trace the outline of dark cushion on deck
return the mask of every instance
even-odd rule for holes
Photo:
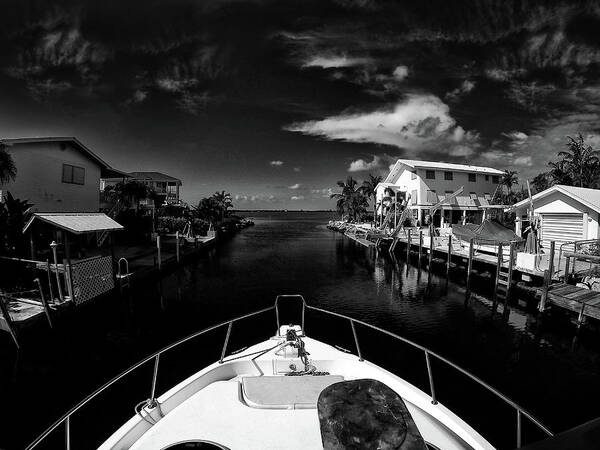
[[[335,449],[380,449],[427,450],[425,443],[403,401],[397,393],[381,382],[370,379],[364,379],[335,383],[324,389],[320,394],[317,405],[323,445],[326,450]]]

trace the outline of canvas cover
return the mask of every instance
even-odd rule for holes
[[[483,242],[497,245],[502,242],[518,241],[523,240],[510,229],[493,220],[485,219],[481,225],[474,224],[456,225],[451,226],[453,235],[462,240],[469,241],[470,239],[474,239],[479,242]]]

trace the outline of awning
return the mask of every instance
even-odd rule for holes
[[[75,234],[79,234],[105,231],[122,230],[124,227],[104,213],[35,213],[24,227],[23,232],[26,232],[27,230],[35,220],[39,220]]]

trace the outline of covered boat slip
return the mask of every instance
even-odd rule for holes
[[[158,410],[142,411],[145,420],[136,415],[106,442],[100,449],[164,449],[176,443],[206,441],[216,443],[230,449],[315,449],[324,447],[322,435],[323,422],[319,420],[321,406],[317,409],[320,394],[342,380],[373,379],[385,384],[401,397],[419,433],[424,440],[444,449],[489,449],[494,448],[467,424],[442,405],[431,403],[431,397],[398,377],[372,364],[313,339],[303,338],[312,363],[320,373],[327,372],[331,375],[284,376],[292,371],[291,366],[303,367],[301,361],[292,355],[282,354],[272,347],[282,339],[272,339],[247,349],[242,353],[208,367],[157,398],[164,417],[160,418]],[[265,352],[256,358],[256,352]],[[422,446],[402,448],[427,448]]]

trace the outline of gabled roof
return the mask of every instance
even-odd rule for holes
[[[140,171],[142,172],[131,172],[129,175],[133,178],[140,180],[164,181],[176,182],[180,185],[182,184],[181,180],[177,178],[164,174],[164,173],[152,171],[148,172]]]
[[[77,234],[96,232],[110,230],[122,230],[123,226],[118,223],[104,213],[35,213],[24,227],[23,232],[26,232],[33,222],[37,219],[55,226],[61,229]]]
[[[600,190],[596,189],[578,187],[562,185],[555,185],[547,189],[532,196],[532,202],[545,197],[555,192],[560,192],[570,197],[593,210],[600,213]],[[511,210],[529,206],[529,199],[525,199],[515,204],[510,208]]]
[[[63,136],[54,136],[52,137],[32,137],[10,138],[0,138],[0,144],[3,144],[7,146],[12,146],[20,144],[55,142],[62,143],[60,142],[68,143],[95,162],[100,166],[103,171],[102,176],[110,176],[129,177],[126,173],[113,168],[107,163],[99,157],[75,137]]]
[[[403,159],[399,159],[394,165],[385,181],[386,182],[391,182],[392,178],[400,172],[403,166],[412,169],[418,168],[465,172],[489,174],[490,175],[501,175],[504,173],[500,170],[488,167],[440,162]]]

